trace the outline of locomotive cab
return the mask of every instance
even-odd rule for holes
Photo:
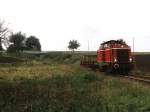
[[[97,52],[97,61],[99,64],[99,68],[101,71],[114,72],[119,72],[117,71],[124,72],[129,72],[133,67],[133,60],[131,54],[131,50],[130,46],[129,46],[126,44],[120,41],[116,40],[112,40],[102,43],[98,51]]]

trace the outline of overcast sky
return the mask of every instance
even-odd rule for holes
[[[9,24],[9,28],[14,32],[22,31],[22,32],[27,34],[27,36],[34,35],[40,39],[42,46],[42,50],[68,50],[67,47],[69,40],[74,39],[78,40],[81,44],[81,47],[77,50],[88,50],[88,39],[90,43],[90,50],[97,50],[101,42],[106,41],[110,39],[117,39],[122,38],[127,41],[127,43],[132,47],[132,38],[135,37],[135,51],[150,51],[149,42],[150,44],[150,0],[0,0],[0,18],[4,19]]]

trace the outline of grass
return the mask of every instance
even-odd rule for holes
[[[68,54],[50,54],[50,55],[39,57],[39,59],[33,60],[27,63],[18,65],[10,65],[0,66],[0,112],[145,112],[150,111],[150,87],[137,82],[132,82],[129,80],[122,79],[115,77],[104,75],[103,73],[91,71],[86,69],[79,66],[79,56],[76,54],[72,55]]]
[[[110,76],[106,76],[98,72],[88,71],[85,69],[75,65],[61,64],[49,65],[45,65],[41,66],[41,65],[36,64],[31,66],[27,66],[1,67],[0,70],[0,111],[3,112],[63,112],[121,112],[128,112],[126,111],[135,112],[148,111],[150,108],[150,92],[149,88],[141,84],[135,82],[135,83],[125,80],[118,79]]]

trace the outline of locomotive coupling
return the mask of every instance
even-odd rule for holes
[[[119,68],[119,64],[114,64],[114,68],[117,69]]]

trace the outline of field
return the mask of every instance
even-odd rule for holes
[[[127,80],[112,76],[108,76],[107,74],[101,73],[97,71],[92,71],[88,69],[83,68],[79,66],[79,61],[81,54],[73,54],[55,53],[51,53],[46,55],[42,55],[39,57],[33,56],[29,56],[26,62],[5,65],[3,64],[0,65],[0,112],[146,112],[150,111],[150,89],[149,85],[144,84]]]

